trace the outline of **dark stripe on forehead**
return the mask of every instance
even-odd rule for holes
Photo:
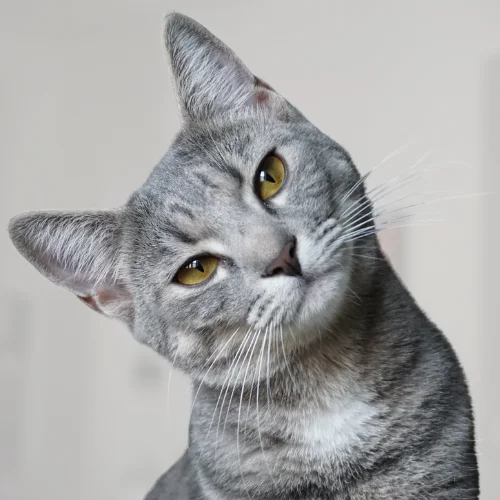
[[[244,179],[243,177],[237,168],[233,166],[228,164],[224,170],[230,176],[238,183],[238,187],[242,187],[244,183]]]
[[[198,172],[194,175],[196,175],[198,179],[200,184],[202,187],[206,187],[214,189],[220,189],[220,185],[214,182],[215,181],[206,174],[202,172]]]
[[[206,162],[206,166],[213,167],[216,171],[225,173],[238,182],[239,186],[243,185],[244,180],[239,170],[236,166],[231,164],[231,158],[235,152],[237,156],[242,156],[243,151],[248,147],[249,139],[246,135],[238,136],[238,141],[229,141],[223,139],[234,137],[234,130],[231,129],[226,132],[220,130],[198,129],[189,139],[195,155],[201,157]]]
[[[193,237],[184,231],[180,228],[172,225],[173,224],[169,224],[166,228],[167,233],[175,238],[179,241],[186,244],[193,244],[197,243],[197,239]]]
[[[227,163],[223,164],[211,162],[203,171],[194,172],[200,181],[201,186],[216,189],[222,189],[222,183],[216,182],[221,175],[226,175],[236,182],[240,189],[245,181],[242,175],[236,167]],[[213,176],[209,175],[211,171],[215,172]]]
[[[167,208],[170,213],[174,215],[177,213],[181,213],[185,215],[191,219],[194,219],[194,214],[192,210],[186,206],[174,202],[169,204]]]
[[[158,198],[152,199],[146,199],[142,196],[137,195],[132,199],[135,210],[129,213],[129,220],[134,226],[136,235],[140,235],[143,243],[147,246],[151,245],[155,246],[163,240],[163,235],[170,235],[182,242],[188,244],[195,244],[197,240],[168,219],[168,214],[165,218],[162,202]],[[166,207],[168,208],[176,205],[181,209],[189,210],[190,209],[179,204],[174,202]],[[151,248],[146,249],[151,251]]]

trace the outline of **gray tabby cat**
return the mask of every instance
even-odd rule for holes
[[[311,124],[277,92],[250,73],[234,53],[195,21],[174,13],[167,18],[165,37],[183,122],[182,130],[143,186],[120,209],[90,213],[27,213],[14,218],[9,232],[18,250],[49,279],[74,293],[93,309],[126,322],[137,340],[148,345],[193,377],[194,397],[188,449],[174,467],[158,480],[146,499],[218,500],[271,499],[335,500],[428,499],[478,499],[478,477],[471,403],[463,371],[448,341],[419,308],[395,274],[378,245],[371,207],[361,178],[347,152]]]

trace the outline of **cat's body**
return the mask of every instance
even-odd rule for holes
[[[225,405],[218,433],[220,405],[215,409],[220,391],[208,388],[199,391],[191,423],[189,449],[177,464],[160,479],[148,496],[147,500],[177,499],[182,500],[244,500],[249,497],[258,500],[278,499],[317,500],[453,500],[478,498],[477,464],[475,455],[473,419],[463,374],[447,341],[418,308],[384,260],[378,263],[371,289],[366,289],[359,305],[353,301],[347,328],[341,332],[356,341],[343,343],[343,353],[339,354],[339,339],[334,335],[324,337],[298,360],[289,360],[291,372],[284,380],[271,380],[269,407],[264,384],[258,419],[254,397],[249,405],[249,396],[236,389],[229,413]]]
[[[314,127],[280,95],[252,74],[227,47],[191,19],[175,14],[168,18],[165,35],[184,126],[145,184],[118,210],[89,213],[31,213],[14,218],[9,229],[16,247],[46,276],[73,292],[93,308],[127,323],[136,339],[150,346],[193,378],[194,398],[188,451],[178,463],[158,481],[147,500],[400,500],[466,500],[478,498],[478,478],[471,404],[463,372],[448,342],[417,306],[382,254],[376,236],[375,218],[361,178],[345,150]]]

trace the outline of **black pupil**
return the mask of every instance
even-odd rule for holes
[[[197,258],[196,260],[192,261],[187,267],[189,268],[196,269],[202,273],[204,273],[204,269],[201,263]]]
[[[265,170],[261,170],[260,173],[260,182],[264,182],[265,181],[269,182],[274,183],[276,182],[274,178],[267,172]]]

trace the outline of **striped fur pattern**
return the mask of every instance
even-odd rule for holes
[[[151,488],[146,500],[289,500],[461,500],[478,499],[478,478],[471,402],[463,371],[447,339],[419,308],[380,250],[370,199],[348,152],[318,130],[278,93],[251,73],[230,49],[196,22],[177,13],[167,17],[165,39],[182,120],[182,130],[147,180],[120,209],[95,213],[29,213],[14,218],[10,226],[10,236],[21,253],[47,277],[75,294],[98,311],[126,322],[137,340],[151,347],[193,378],[193,399],[189,445],[183,457]],[[259,162],[271,152],[283,159],[287,174],[282,189],[265,203],[257,198],[253,183]],[[180,266],[202,252],[221,257],[216,272],[205,282],[188,288],[172,280]],[[263,271],[293,236],[303,275],[263,277]]]

